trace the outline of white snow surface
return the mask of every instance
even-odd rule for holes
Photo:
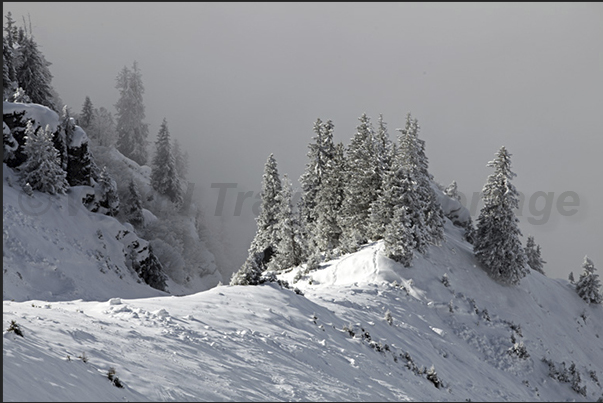
[[[122,281],[122,288],[114,286],[115,276],[80,269],[82,287],[67,293],[70,282],[48,281],[48,271],[66,270],[45,259],[45,245],[24,245],[17,250],[4,233],[4,266],[20,264],[24,279],[18,281],[13,271],[4,274],[3,329],[3,401],[442,401],[595,401],[602,395],[603,367],[603,306],[586,304],[565,280],[551,279],[533,271],[516,287],[501,286],[490,279],[474,260],[471,245],[463,241],[463,231],[446,220],[445,239],[441,247],[431,246],[426,257],[418,254],[408,269],[382,256],[382,242],[371,243],[360,251],[326,263],[293,284],[299,266],[280,276],[305,293],[300,295],[273,282],[257,286],[220,286],[188,296],[168,296],[132,281]],[[38,231],[61,244],[73,270],[83,261],[90,244],[81,224],[67,234],[49,218],[44,224],[5,208],[4,216],[16,224],[7,231]],[[543,356],[559,365],[575,363],[581,378],[579,386],[586,386],[586,397],[572,390],[571,384],[551,378]],[[408,368],[406,352],[417,367],[434,368],[445,386],[437,388],[425,376]],[[523,359],[508,353],[512,335],[525,346],[530,357]],[[111,366],[124,387],[116,388],[107,378]],[[24,338],[7,331],[12,319],[22,328]],[[391,311],[392,323],[385,321],[385,311]],[[448,288],[440,281],[445,273],[449,280]],[[97,219],[79,216],[79,221]],[[86,355],[87,363],[77,357]]]

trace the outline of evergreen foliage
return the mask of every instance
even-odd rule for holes
[[[346,154],[344,199],[341,206],[340,221],[344,239],[342,243],[345,252],[352,252],[357,250],[358,246],[367,242],[367,230],[371,205],[376,199],[378,190],[380,186],[380,181],[376,169],[373,146],[375,134],[368,115],[364,114],[359,118],[360,123],[354,136],[351,141]]]
[[[588,303],[599,304],[603,303],[603,296],[599,290],[601,285],[598,274],[595,274],[596,269],[592,260],[585,256],[582,267],[584,271],[580,276],[575,285],[577,294]]]
[[[16,80],[20,86],[30,98],[32,102],[46,106],[56,111],[57,107],[53,102],[52,75],[48,67],[52,64],[45,60],[45,56],[38,50],[38,46],[31,35],[21,34],[19,36],[18,63],[16,67]]]
[[[53,147],[52,134],[48,125],[45,129],[40,128],[34,129],[32,121],[28,120],[25,132],[25,139],[24,152],[27,159],[21,166],[21,176],[23,183],[29,183],[33,190],[37,190],[51,194],[64,193],[68,186],[65,172],[61,166],[57,150]]]
[[[323,122],[319,117],[314,124],[313,129],[314,133],[313,142],[309,144],[309,150],[307,154],[308,160],[304,173],[300,177],[299,181],[301,185],[302,195],[299,204],[300,223],[304,238],[307,240],[306,245],[307,249],[304,253],[306,257],[315,254],[317,249],[316,242],[314,238],[315,230],[315,223],[318,214],[318,210],[316,198],[324,180],[323,178],[329,161],[333,160],[335,153],[335,146],[333,142],[333,133],[334,125],[330,120]]]
[[[164,117],[156,142],[156,154],[153,160],[151,176],[151,184],[157,192],[168,197],[171,201],[177,205],[181,205],[183,200],[182,190],[179,177],[177,172],[175,159],[171,147],[170,136],[166,120]]]
[[[313,243],[315,247],[314,254],[323,251],[329,256],[334,248],[339,247],[342,230],[338,219],[344,197],[344,188],[345,184],[344,169],[344,144],[338,143],[335,147],[333,158],[326,160],[321,185],[318,189],[315,200],[316,204],[314,216],[315,218],[313,236]]]
[[[277,201],[282,191],[282,186],[277,167],[277,162],[271,153],[265,165],[262,181],[261,199],[261,210],[259,216],[256,218],[257,228],[256,234],[251,244],[249,251],[250,256],[260,253],[262,257],[263,266],[268,263],[276,251],[276,247],[280,242],[279,234],[277,228],[280,206]]]
[[[543,266],[546,262],[542,259],[541,254],[540,245],[536,245],[534,241],[534,237],[530,235],[527,239],[525,251],[526,256],[528,265],[532,270],[540,272],[541,274],[545,274],[543,270]]]
[[[142,227],[144,224],[144,217],[142,211],[142,200],[136,183],[133,178],[129,181],[128,190],[128,196],[125,202],[125,207],[124,209],[126,220],[136,227]]]
[[[189,163],[189,157],[186,151],[182,152],[178,139],[176,138],[173,143],[173,152],[175,161],[176,171],[178,176],[182,181],[186,179],[188,173]]]
[[[98,208],[91,211],[95,212],[98,211],[110,216],[115,216],[119,213],[120,202],[117,190],[117,184],[110,176],[105,167],[103,167],[97,185],[99,193]]]
[[[79,126],[86,130],[91,127],[94,117],[94,109],[91,101],[89,97],[90,96],[86,96],[79,118]]]
[[[486,165],[494,168],[494,173],[490,175],[483,189],[483,197],[484,205],[481,210],[478,218],[474,246],[474,252],[477,259],[492,278],[504,284],[511,285],[518,284],[526,274],[526,257],[519,238],[521,232],[518,226],[518,220],[513,210],[518,207],[518,193],[511,181],[516,175],[511,170],[511,155],[503,145],[497,153],[495,159]]]
[[[142,165],[147,164],[148,154],[147,148],[148,142],[148,124],[143,123],[145,116],[145,108],[143,102],[144,87],[142,81],[142,75],[135,60],[131,70],[124,66],[124,67],[118,75],[116,87],[120,93],[119,101],[115,104],[117,115],[116,131],[118,135],[117,144],[118,150],[127,157]]]
[[[296,217],[293,212],[293,207],[291,203],[292,193],[292,184],[285,173],[282,183],[282,189],[276,200],[278,204],[278,209],[276,217],[276,237],[279,241],[276,245],[276,252],[269,265],[269,269],[277,271],[297,266],[302,263],[302,241],[300,235],[300,231],[299,224]]]

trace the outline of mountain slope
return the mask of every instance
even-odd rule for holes
[[[24,302],[4,301],[3,325],[6,330],[13,319],[23,328],[24,338],[5,331],[3,347],[4,400],[121,400],[142,401],[255,400],[439,400],[524,401],[597,400],[603,393],[599,380],[603,375],[603,307],[584,304],[566,280],[551,279],[532,271],[518,287],[503,287],[492,281],[475,263],[470,246],[463,239],[461,230],[447,221],[443,246],[430,248],[427,256],[416,256],[412,268],[406,268],[382,256],[380,242],[369,245],[358,252],[324,264],[294,284],[306,295],[301,295],[272,283],[256,286],[220,286],[194,295],[112,300],[101,302],[75,300],[49,303],[35,300]],[[125,388],[113,387],[105,374],[112,365]],[[559,371],[565,362],[566,373],[553,378],[544,357]],[[281,276],[292,282],[300,267]],[[573,361],[580,379],[568,372]],[[74,357],[83,353],[89,358],[87,364]],[[432,364],[437,376],[427,375]],[[387,310],[391,313],[391,324],[385,319]],[[449,287],[441,282],[446,273]],[[521,342],[529,355],[522,354]]]

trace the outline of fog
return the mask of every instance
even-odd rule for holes
[[[455,180],[470,204],[473,193],[480,192],[491,170],[485,166],[503,144],[511,152],[516,186],[526,197],[519,215],[524,240],[530,233],[541,246],[547,276],[566,278],[571,270],[577,276],[586,253],[600,270],[603,266],[602,164],[600,154],[603,143],[603,5],[599,3],[121,3],[3,3],[3,7],[18,23],[29,14],[34,37],[51,66],[53,85],[66,105],[79,112],[87,95],[95,107],[103,106],[112,111],[119,95],[114,82],[119,71],[137,60],[145,87],[144,102],[152,142],[165,116],[172,136],[178,139],[190,158],[189,180],[203,201],[206,216],[224,227],[232,249],[232,267],[223,268],[226,276],[241,265],[255,231],[253,207],[257,200],[264,163],[273,152],[281,174],[287,173],[295,184],[303,171],[315,119],[333,120],[336,140],[349,144],[362,113],[367,113],[375,124],[381,113],[394,140],[409,111],[419,120],[432,175],[444,186]],[[237,186],[226,189],[224,206],[217,206],[220,189],[226,182]],[[247,191],[254,194],[247,198],[235,202]],[[475,220],[480,209],[471,208]]]

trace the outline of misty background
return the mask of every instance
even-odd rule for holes
[[[566,278],[570,271],[579,275],[585,254],[603,271],[603,221],[601,184],[603,137],[603,3],[89,3],[58,3],[4,2],[3,15],[10,11],[19,26],[29,14],[34,38],[51,66],[52,84],[73,113],[79,113],[87,95],[97,109],[102,106],[114,113],[118,95],[114,80],[121,69],[137,61],[142,74],[149,139],[153,143],[165,116],[171,134],[189,154],[189,180],[203,203],[206,218],[224,231],[224,241],[230,249],[229,266],[222,268],[226,283],[243,262],[255,231],[253,207],[260,189],[264,164],[273,152],[281,175],[287,173],[296,188],[304,168],[314,120],[333,120],[336,140],[348,145],[363,112],[376,124],[381,113],[394,141],[408,111],[419,121],[431,172],[444,187],[456,179],[459,191],[468,196],[480,191],[492,169],[485,166],[503,144],[512,154],[515,187],[526,196],[523,207],[518,213],[524,241],[531,234],[542,248],[547,276]],[[221,214],[216,215],[219,187],[226,183],[237,185],[227,190]],[[238,193],[254,192],[242,203],[239,216],[234,216]],[[577,195],[561,200],[565,191]],[[470,209],[475,220],[480,210]]]

